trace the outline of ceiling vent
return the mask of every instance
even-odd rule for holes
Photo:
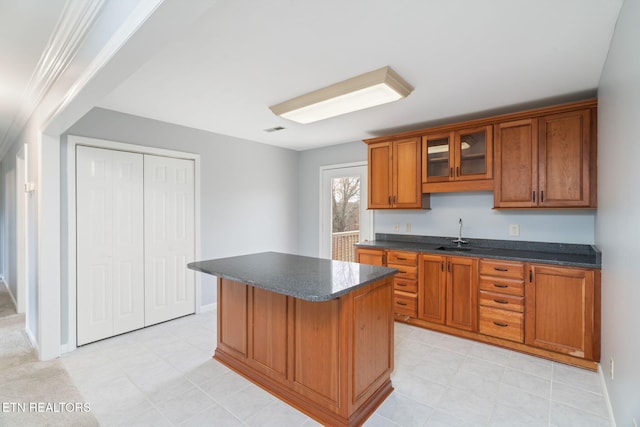
[[[285,129],[285,127],[279,126],[275,126],[277,127],[267,128],[269,129],[264,129],[265,132],[270,132],[268,133],[280,131]]]

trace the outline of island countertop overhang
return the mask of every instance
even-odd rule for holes
[[[274,252],[258,253],[189,263],[187,268],[228,279],[281,294],[309,301],[327,301],[341,296],[396,273],[396,269],[384,267]]]

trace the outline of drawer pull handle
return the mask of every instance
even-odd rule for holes
[[[494,299],[494,303],[495,302],[499,304],[508,304],[508,301],[502,300]]]
[[[494,320],[494,325],[501,327],[508,327],[508,324],[504,323],[495,322]]]
[[[397,260],[406,261],[407,259],[408,258],[400,257],[396,257]]]
[[[497,288],[508,288],[508,285],[496,284],[494,282],[493,286]]]
[[[397,302],[397,305],[403,306],[407,306],[407,304],[403,302]]]
[[[502,272],[508,272],[508,270],[509,269],[505,268],[494,267],[494,270]]]
[[[396,285],[398,286],[405,287],[408,285],[404,283],[397,283]]]

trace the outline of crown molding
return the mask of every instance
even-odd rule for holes
[[[0,144],[0,160],[6,153],[10,144],[20,133],[26,124],[50,90],[65,72],[77,54],[93,24],[100,13],[106,0],[92,0],[80,2],[73,0],[67,0],[55,27],[23,93],[21,105]]]

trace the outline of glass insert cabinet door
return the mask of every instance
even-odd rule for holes
[[[483,180],[492,178],[492,126],[483,126],[477,128],[458,130],[447,133],[427,135],[423,136],[423,182],[427,183],[468,180]]]
[[[453,158],[454,152],[452,148],[453,133],[448,133],[444,134],[423,136],[424,163],[423,168],[423,182],[436,182],[449,181],[453,176],[453,169],[454,165]]]
[[[487,171],[487,133],[485,129],[477,131],[461,132],[456,133],[456,145],[459,167],[456,171],[456,177],[463,177],[473,175],[486,175]]]

